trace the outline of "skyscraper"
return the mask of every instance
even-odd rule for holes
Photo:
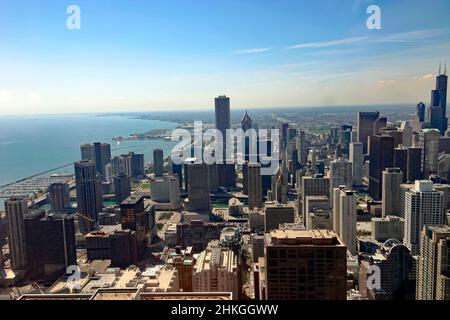
[[[159,177],[163,176],[164,167],[164,163],[163,150],[161,149],[154,149],[153,152],[153,157],[154,171],[156,176]]]
[[[119,206],[131,193],[131,186],[130,177],[129,177],[124,173],[118,173],[120,174],[114,176],[113,178],[115,197],[116,202]]]
[[[333,189],[343,185],[351,189],[353,183],[352,174],[352,164],[350,161],[340,158],[342,159],[335,160],[330,163],[330,170],[329,174],[330,182],[330,192],[331,194]],[[331,201],[333,201],[333,195],[331,195]]]
[[[98,226],[98,215],[102,209],[102,198],[101,181],[97,178],[96,166],[93,161],[86,160],[82,160],[74,164],[75,170],[76,189],[77,201],[77,212],[79,215],[79,225],[81,233],[85,234],[93,230]]]
[[[416,114],[418,118],[419,122],[423,122],[425,121],[425,117],[426,107],[424,103],[422,102],[421,102],[417,104],[416,109]]]
[[[265,212],[264,216],[265,222],[265,231],[268,232],[279,228],[279,225],[285,223],[295,223],[295,212],[294,207],[284,204],[273,202],[267,201],[265,204]]]
[[[270,234],[265,245],[265,272],[264,279],[266,300],[346,300],[346,265],[347,251],[345,246],[339,238],[333,231],[319,230],[273,230]]]
[[[373,255],[366,255],[362,257],[363,259],[360,264],[359,286],[362,297],[372,300],[415,300],[416,280],[415,269],[415,261],[408,248],[402,244],[398,239],[390,239],[384,243],[378,251]],[[380,272],[379,286],[367,287],[367,280],[371,275],[370,266],[375,266],[379,268]]]
[[[333,223],[334,231],[337,233],[353,256],[356,254],[357,246],[356,248],[357,207],[356,209],[357,201],[354,192],[342,186],[333,190],[335,201],[334,199],[333,214]]]
[[[61,213],[66,211],[70,206],[70,200],[69,185],[65,183],[54,183],[49,186],[49,201],[51,205],[51,210],[54,212],[59,212]]]
[[[450,227],[446,225],[437,225],[431,226],[423,226],[421,233],[421,248],[417,263],[417,275],[416,300],[450,300],[450,269],[449,265],[450,255]]]
[[[350,145],[349,155],[349,159],[352,164],[352,168],[353,184],[358,186],[363,184],[362,183],[362,179],[363,153],[363,143],[359,142],[351,142]]]
[[[382,192],[382,173],[385,168],[392,167],[394,158],[394,139],[392,136],[382,135],[370,136],[369,157],[370,161],[369,166],[369,195],[375,200],[381,200]]]
[[[302,177],[301,182],[301,190],[300,188],[302,203],[302,220],[304,225],[306,225],[306,210],[305,212],[306,198],[308,196],[325,196],[330,198],[330,179],[326,177],[320,176],[322,175],[318,175],[313,177],[309,176]]]
[[[440,191],[435,190],[431,181],[421,181],[417,180],[413,189],[407,190],[404,195],[405,199],[405,226],[404,239],[403,243],[410,249],[413,255],[418,255],[419,253],[421,229],[425,225],[436,225],[443,224],[445,220],[444,193]]]
[[[80,146],[81,152],[81,160],[87,160],[94,161],[96,168],[96,172],[100,175],[105,179],[106,175],[106,170],[105,166],[111,162],[111,148],[109,144],[105,143],[96,142],[92,144],[84,144]]]
[[[307,162],[307,152],[305,136],[305,132],[303,130],[298,133],[298,134],[296,142],[296,147],[298,154],[298,161],[303,165],[305,165]]]
[[[207,166],[204,162],[200,164],[192,163],[188,165],[188,174],[189,178],[188,183],[188,198],[185,203],[188,210],[195,211],[206,211],[210,209],[210,197],[208,179]]]
[[[262,192],[261,169],[261,165],[256,163],[249,163],[248,166],[248,205],[249,209],[262,208]]]
[[[11,267],[14,270],[25,270],[28,265],[26,242],[25,226],[24,221],[24,216],[28,214],[27,200],[25,198],[13,197],[5,201],[5,210],[8,223],[8,241],[10,253]]]
[[[236,180],[235,173],[235,164],[229,164],[225,163],[227,155],[227,138],[226,131],[231,128],[230,111],[230,98],[225,96],[220,96],[215,99],[215,124],[216,128],[222,133],[223,141],[223,149],[224,155],[223,160],[224,163],[218,165],[218,169],[219,185],[223,187],[235,187]],[[230,150],[228,151],[233,152],[235,150]]]
[[[384,217],[393,215],[400,216],[401,207],[400,206],[400,186],[403,181],[403,172],[398,168],[387,168],[383,171],[382,188],[382,216]]]
[[[431,99],[431,103],[429,111],[429,120],[431,128],[437,129],[442,136],[447,131],[448,125],[448,121],[446,108],[447,96],[447,86],[448,80],[446,66],[444,72],[445,73],[441,73],[441,66],[440,66],[438,75],[436,78],[436,86],[435,90],[432,90]]]
[[[422,149],[419,147],[411,147],[407,149],[407,175],[406,180],[408,183],[412,183],[416,180],[420,180],[423,178],[422,173]]]
[[[376,120],[380,117],[380,112],[358,112],[357,121],[357,128],[358,126],[357,132],[358,140],[356,141],[363,143],[363,151],[366,155],[368,148],[367,146],[368,142],[368,137],[374,135],[374,124]]]
[[[394,158],[393,167],[398,168],[402,171],[403,175],[403,182],[406,182],[407,176],[408,175],[407,168],[408,163],[407,159],[408,149],[404,147],[399,147],[394,149]]]
[[[419,141],[418,146],[422,149],[421,151],[422,157],[421,157],[423,177],[428,178],[430,174],[438,172],[438,167],[439,145],[439,139],[440,135],[438,129],[423,129],[419,134]]]

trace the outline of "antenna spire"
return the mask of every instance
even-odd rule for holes
[[[441,75],[441,71],[442,63],[440,60],[439,66],[439,70],[438,75]]]

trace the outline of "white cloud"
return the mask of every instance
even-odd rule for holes
[[[329,41],[318,42],[314,42],[299,44],[287,47],[287,49],[292,49],[313,48],[321,48],[337,46],[344,45],[352,44],[364,41],[369,39],[371,38],[366,36],[364,37],[354,37],[341,39],[337,40]]]
[[[271,48],[250,48],[252,49],[247,49],[239,50],[235,51],[235,53],[242,54],[254,54],[259,53],[266,52],[271,50]]]

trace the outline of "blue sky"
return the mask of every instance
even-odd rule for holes
[[[226,94],[232,97],[232,108],[241,108],[389,103],[428,103],[439,61],[447,61],[450,49],[450,2],[445,0],[397,0],[393,1],[335,0],[312,1],[292,0],[46,0],[37,1],[19,0],[0,0],[0,114],[166,110],[211,108],[215,95]],[[368,30],[366,26],[367,8],[371,4],[379,5],[382,11],[382,30]],[[81,8],[81,30],[74,31],[66,29],[67,7],[73,3]]]

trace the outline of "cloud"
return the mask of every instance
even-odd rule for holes
[[[377,82],[377,85],[381,87],[387,87],[395,85],[398,82],[395,80],[389,79],[391,80],[381,80]]]
[[[426,75],[425,75],[421,78],[425,80],[428,79],[432,78],[435,76],[432,74],[428,74]]]
[[[443,28],[441,29],[436,29],[416,30],[414,31],[397,33],[379,36],[369,36],[353,37],[327,41],[303,43],[286,47],[286,49],[305,49],[324,48],[355,44],[364,42],[368,42],[405,43],[419,43],[445,35],[450,34],[450,28]]]
[[[450,33],[450,29],[445,28],[443,29],[437,29],[419,30],[407,32],[398,33],[389,35],[387,35],[372,39],[373,42],[387,42],[408,43],[413,43],[422,42],[426,40],[432,39],[440,36],[445,35]]]
[[[293,49],[314,48],[319,48],[332,47],[336,46],[352,44],[364,41],[369,39],[371,38],[366,36],[364,37],[354,37],[341,39],[337,40],[329,41],[318,42],[314,42],[299,44],[287,47],[286,49]]]
[[[250,49],[244,49],[235,51],[235,53],[240,54],[255,54],[269,51],[272,49],[270,48],[252,48]]]

